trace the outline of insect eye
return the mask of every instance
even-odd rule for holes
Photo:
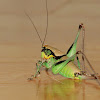
[[[52,54],[51,53],[50,49],[48,52],[48,55]]]
[[[45,54],[49,56],[51,53],[51,52],[52,51],[48,50],[43,51],[45,52]]]

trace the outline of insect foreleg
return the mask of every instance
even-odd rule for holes
[[[32,76],[36,78],[37,74],[40,74],[40,68],[43,66],[47,67],[46,68],[46,69],[50,68],[50,63],[49,65],[48,61],[44,60],[46,61],[40,61],[39,59],[38,63],[36,63],[37,70],[35,74],[35,75]]]
[[[36,79],[36,77],[39,72],[40,75],[40,69],[42,65],[42,62],[40,61],[37,62],[39,63],[36,63],[37,70],[34,76]]]
[[[47,62],[45,60],[44,62],[39,60],[36,64],[37,69],[35,74],[30,76],[32,77],[27,79],[29,80],[33,80],[33,78],[36,78],[38,73],[39,75],[40,73],[40,69],[41,67],[46,65]]]

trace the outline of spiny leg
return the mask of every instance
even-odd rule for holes
[[[53,65],[52,67],[52,71],[54,74],[58,74],[58,73],[65,77],[71,78],[75,79],[74,78],[76,79],[78,77],[79,80],[81,78],[77,76],[80,75],[81,77],[81,75],[85,75],[85,73],[80,70],[79,71],[76,67],[76,71],[73,71],[73,68],[72,70],[70,66],[68,67],[69,66],[66,67],[67,64],[74,61],[73,60],[76,56],[77,58],[77,53],[67,59],[65,60],[60,61]],[[78,59],[78,61],[79,61],[79,60]],[[79,63],[80,65],[80,62]],[[75,67],[75,66],[74,65],[74,67]],[[79,68],[79,67],[78,66],[78,68]],[[66,72],[67,72],[67,73],[66,74]]]
[[[73,76],[78,77],[78,75],[86,75],[85,72],[84,72],[80,70],[80,71],[78,70],[75,72],[73,72],[70,68],[71,67],[66,67],[66,66],[69,62],[73,61],[73,60],[76,56],[78,59],[77,53],[74,54],[74,55],[65,60],[60,61],[53,65],[52,67],[52,71],[54,74],[58,74],[59,73],[64,76],[69,78],[73,78],[75,77]],[[66,70],[69,74],[69,71],[71,76],[67,76],[70,74],[67,75],[65,72]],[[80,64],[79,60],[77,60],[78,62],[78,66],[79,64],[78,68],[80,69],[79,66],[80,68]],[[70,72],[72,71],[72,73]],[[63,70],[63,68],[64,68],[64,69]],[[61,73],[61,71],[62,71],[62,72]]]
[[[36,72],[33,76],[35,79],[37,76],[37,74],[40,74],[40,69],[42,65],[42,62],[38,61],[40,62],[36,63],[37,70]],[[41,64],[40,65],[40,63],[41,63]]]
[[[82,30],[82,45],[81,49],[84,54],[85,50],[84,46],[85,36],[85,29],[83,25],[84,24],[80,24],[79,26],[79,30],[81,26]],[[82,68],[80,65],[79,57],[78,56],[76,57],[79,69],[83,70],[84,73],[86,71],[85,66],[85,59],[83,55],[82,56]],[[78,33],[74,42],[74,44],[77,43],[78,35]]]
[[[84,46],[85,36],[85,28],[83,26],[82,33],[82,51],[84,54],[85,50]],[[82,54],[82,70],[85,71],[85,65],[84,56]]]
[[[69,64],[67,63],[73,60],[73,58],[74,58],[78,56],[80,54],[82,54],[86,60],[87,62],[94,74],[90,74],[89,72],[89,75],[90,75],[94,77],[94,79],[96,79],[100,86],[100,81],[98,76],[97,75],[97,74],[94,69],[85,55],[85,54],[80,51],[77,51],[76,54],[75,54],[67,59],[63,61],[58,62],[52,66],[52,72],[55,74],[59,73],[65,66],[65,65]],[[88,77],[88,75],[84,70],[82,70],[79,75],[87,75]],[[76,74],[78,75],[77,72]],[[86,68],[87,68],[87,67],[86,66]]]
[[[37,70],[35,74],[30,76],[32,77],[27,79],[29,80],[33,80],[33,78],[36,78],[38,73],[39,75],[40,73],[40,69],[43,63],[41,62],[43,61],[38,61],[38,63],[36,63]]]
[[[82,51],[84,54],[84,47],[85,33],[85,29],[83,25],[83,23],[82,23],[79,25],[78,32],[75,39],[73,43],[68,50],[66,54],[69,58],[70,57],[76,53],[76,50],[78,38],[80,34],[81,30],[82,30]],[[84,70],[85,72],[85,66],[84,68],[85,65],[84,60],[84,56],[82,56],[82,65],[83,65],[81,69],[80,67],[79,59],[77,58],[78,65],[79,69],[80,69]],[[73,60],[75,59],[74,57]]]
[[[82,23],[79,25],[78,32],[75,39],[73,43],[68,50],[66,54],[69,58],[70,57],[76,53],[76,50],[78,38],[80,34],[80,33],[82,29],[82,48],[81,49],[84,54],[84,48],[85,34],[85,29],[83,25],[83,23]],[[80,65],[78,57],[77,60],[79,69],[83,69],[81,70],[85,71],[85,65],[84,56],[82,54],[82,68],[80,68]],[[73,60],[75,59],[74,57]]]
[[[83,23],[82,23],[79,25],[78,32],[74,41],[68,50],[66,54],[68,58],[69,57],[70,57],[76,53],[76,48],[79,35],[80,35],[81,29],[83,29]],[[74,60],[74,59],[73,58],[73,60]]]
[[[82,54],[82,55],[86,60],[89,66],[94,74],[91,74],[91,76],[93,76],[97,81],[100,86],[100,81],[99,77],[95,71],[93,67],[90,63],[86,56],[82,51],[79,51],[75,54],[79,55],[77,54]]]

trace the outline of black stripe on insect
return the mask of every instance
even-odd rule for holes
[[[47,47],[42,47],[41,53],[42,52],[43,52],[48,56],[53,55],[56,60],[60,59],[64,56],[67,56],[65,55],[57,56],[53,53],[55,52],[52,52],[52,50],[45,48]]]

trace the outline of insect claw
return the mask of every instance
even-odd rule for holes
[[[33,79],[34,78],[29,78],[26,80],[32,81]]]

